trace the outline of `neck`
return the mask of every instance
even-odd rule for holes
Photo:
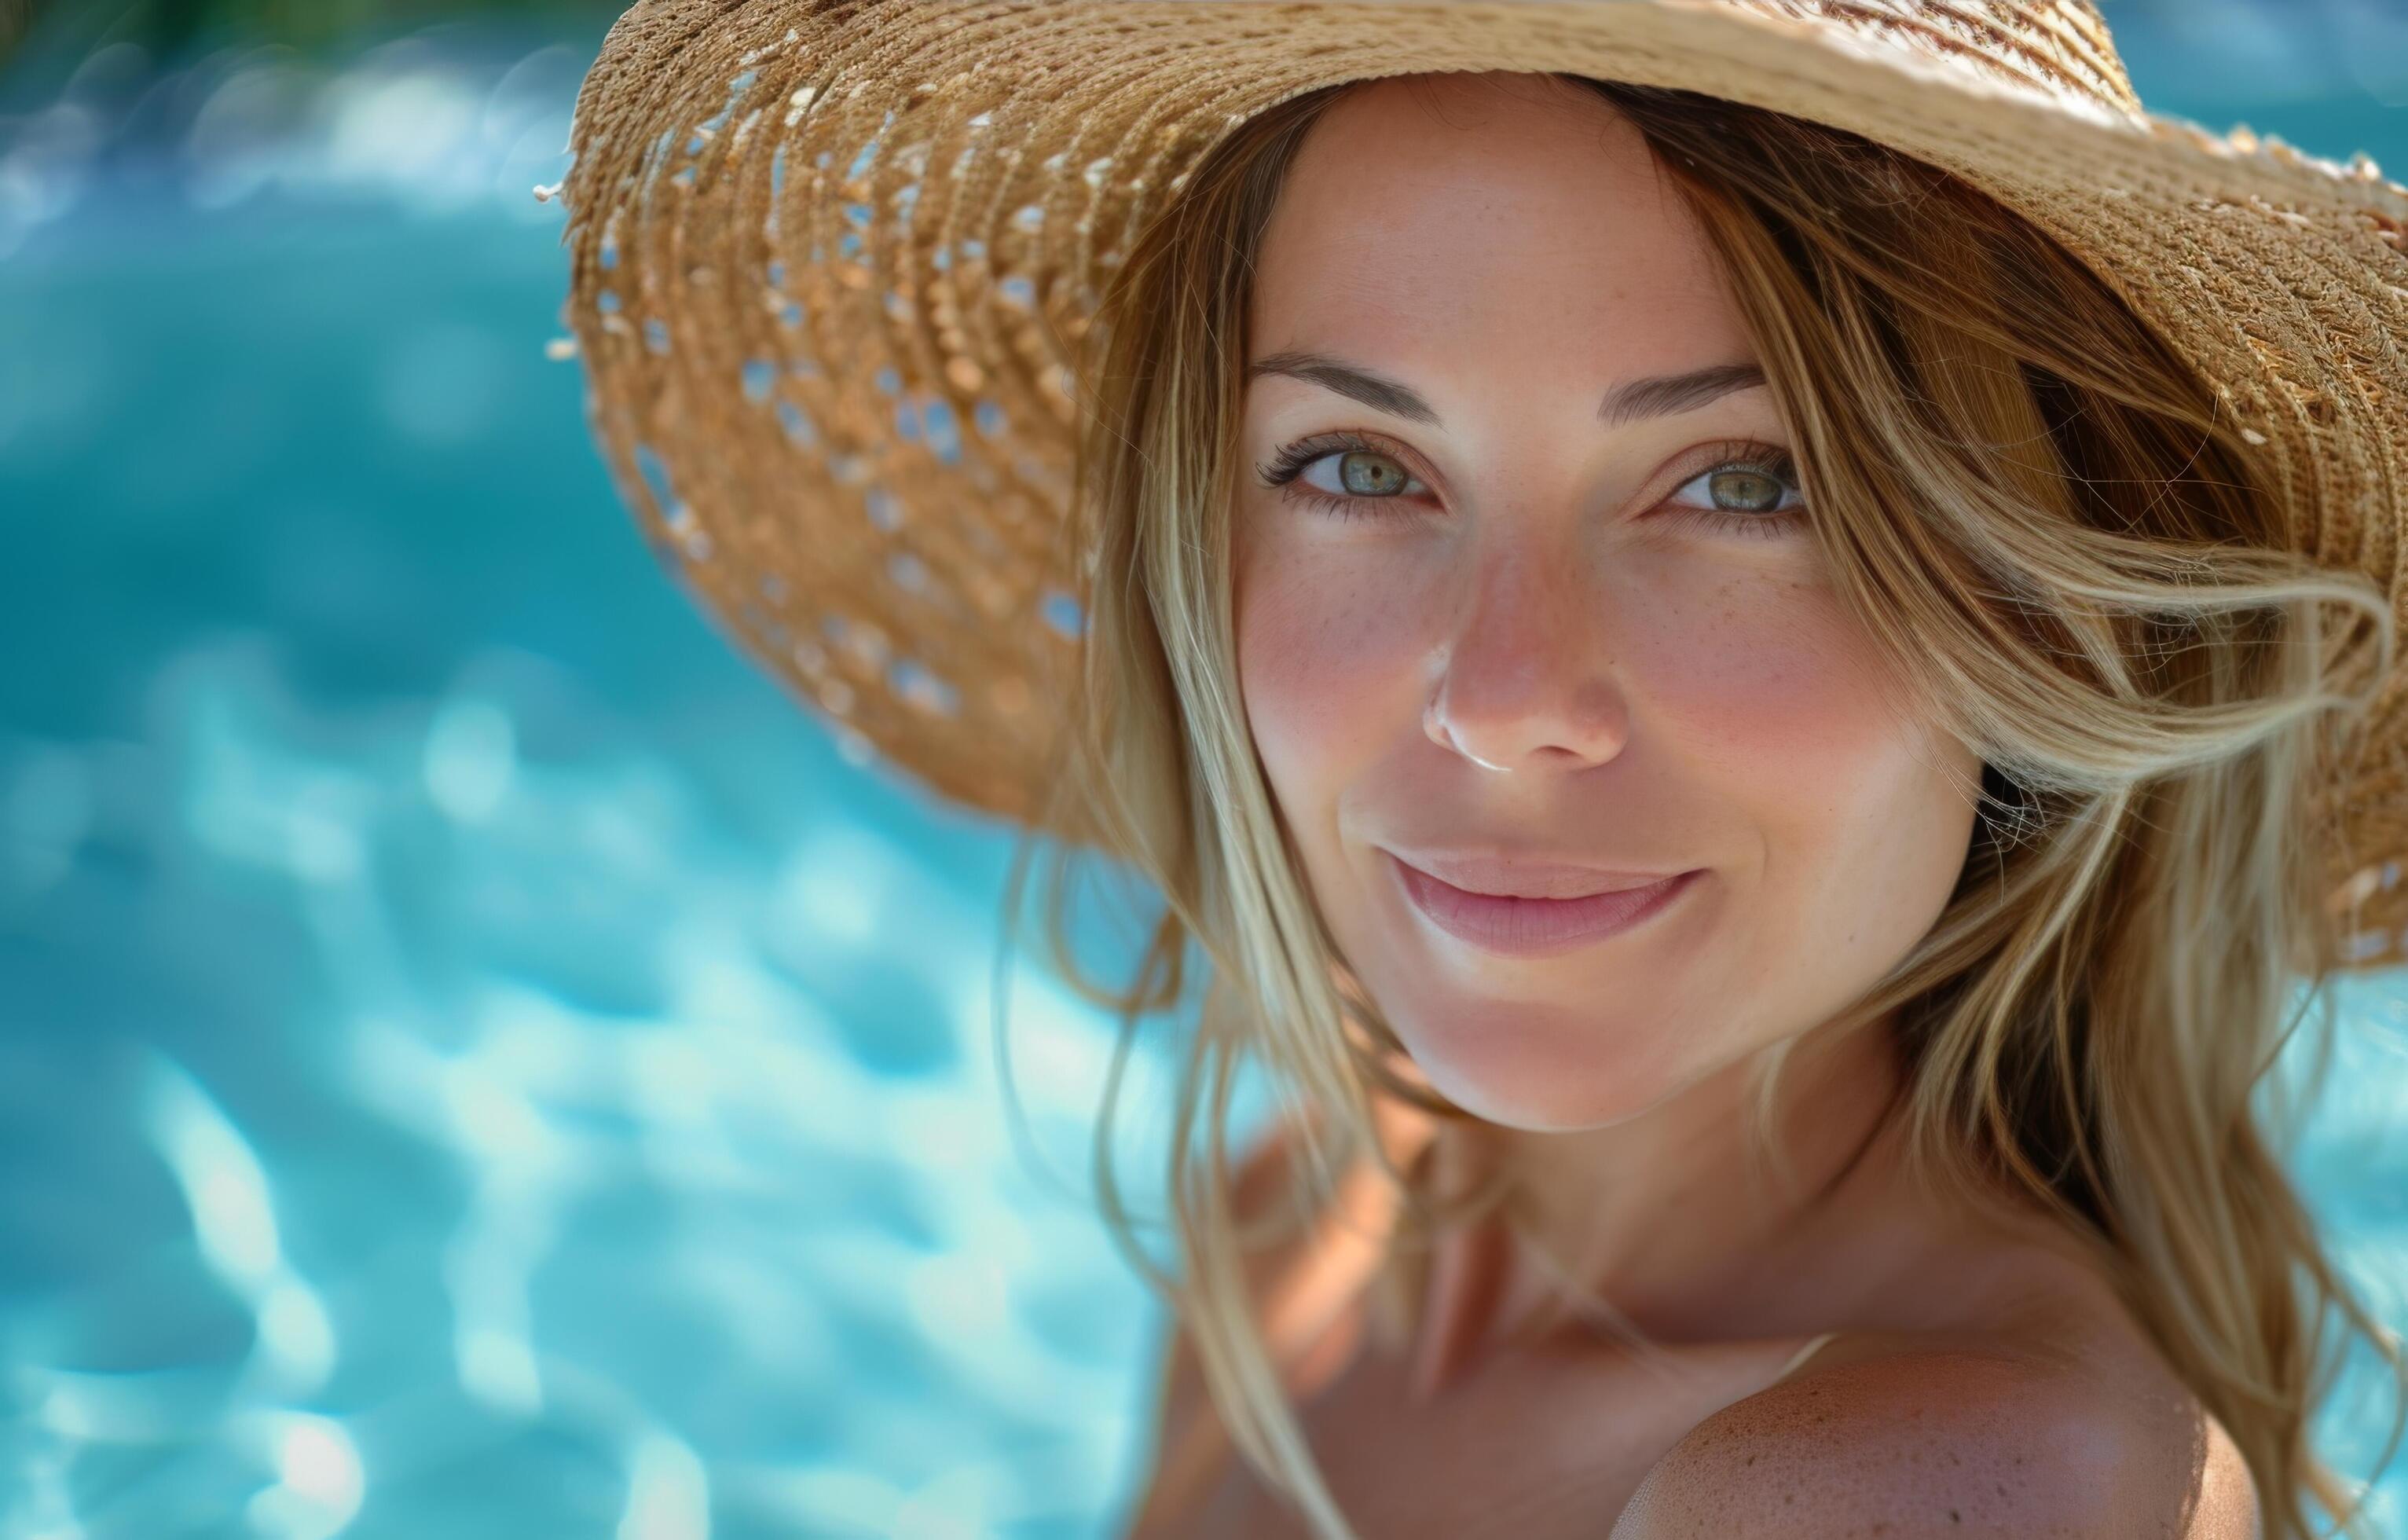
[[[1883,1021],[1838,1037],[1810,1033],[1791,1049],[1765,1131],[1777,1155],[1769,1164],[1745,1138],[1756,1090],[1754,1060],[1742,1060],[1636,1116],[1586,1131],[1537,1133],[1474,1123],[1446,1130],[1478,1147],[1471,1159],[1510,1174],[1509,1208],[1516,1227],[1631,1327],[1664,1341],[1769,1334],[1813,1328],[1796,1317],[1815,1307],[1794,1259],[1844,1233],[1901,1238],[1901,1229],[1874,1227],[1877,1208],[1893,1197],[1896,1121],[1886,1117],[1904,1076],[1890,1021]],[[1514,1264],[1501,1283],[1498,1316],[1510,1324],[1563,1298],[1565,1288],[1540,1268]]]

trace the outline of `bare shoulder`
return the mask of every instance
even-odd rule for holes
[[[1186,1533],[1197,1508],[1232,1457],[1231,1441],[1210,1393],[1196,1346],[1180,1321],[1171,1320],[1155,1399],[1154,1460],[1134,1511],[1129,1539]],[[1266,1336],[1266,1346],[1286,1367],[1296,1345],[1290,1339],[1321,1324],[1327,1302],[1344,1293],[1346,1255],[1323,1231],[1307,1226],[1243,1258],[1249,1309]],[[1268,1128],[1238,1160],[1231,1173],[1230,1210],[1242,1223],[1268,1213],[1289,1191],[1304,1140],[1304,1129],[1286,1121]],[[1390,1110],[1379,1131],[1392,1159],[1410,1159],[1425,1134],[1409,1115]],[[1353,1237],[1357,1251],[1369,1231]],[[1333,1333],[1330,1341],[1342,1346],[1343,1333]]]
[[[1831,1360],[1736,1403],[1698,1424],[1648,1470],[1611,1533],[1611,1540],[1666,1540],[1674,1536],[1988,1535],[2255,1540],[2260,1534],[2256,1490],[2230,1435],[2159,1367],[2123,1352],[2083,1362],[2000,1340],[1912,1346]]]
[[[1211,1398],[1197,1349],[1177,1317],[1168,1322],[1164,1367],[1156,1385],[1154,1459],[1128,1524],[1130,1538],[1171,1534],[1189,1518],[1227,1451],[1228,1438]],[[1268,1130],[1240,1159],[1232,1176],[1231,1206],[1241,1218],[1260,1214],[1288,1179],[1297,1130],[1283,1124]],[[1265,1295],[1297,1264],[1303,1241],[1299,1237],[1268,1254],[1248,1258],[1245,1268],[1254,1308],[1260,1314]]]

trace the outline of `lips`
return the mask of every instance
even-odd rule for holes
[[[1570,900],[1646,886],[1676,873],[1656,871],[1624,871],[1519,855],[1463,855],[1415,850],[1410,856],[1392,850],[1399,860],[1455,887],[1476,895],[1532,899]]]
[[[1698,869],[1636,886],[1570,899],[1501,897],[1471,892],[1448,883],[1383,851],[1411,901],[1435,926],[1456,939],[1498,955],[1525,957],[1554,955],[1598,943],[1636,927],[1670,906],[1704,873]]]

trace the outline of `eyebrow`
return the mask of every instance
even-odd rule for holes
[[[1725,364],[1679,374],[1648,377],[1627,381],[1609,391],[1598,406],[1598,421],[1609,426],[1695,410],[1732,394],[1767,384],[1765,373],[1754,364]],[[1247,383],[1264,375],[1281,375],[1320,386],[1390,415],[1433,426],[1443,426],[1438,413],[1412,389],[1393,378],[1313,352],[1290,351],[1271,354],[1247,365],[1243,375]]]

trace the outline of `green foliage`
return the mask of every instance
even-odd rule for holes
[[[279,42],[308,50],[334,48],[359,37],[409,30],[437,22],[479,17],[609,18],[624,7],[627,0],[0,0],[0,56],[41,22],[79,11],[85,26],[100,20],[99,36],[107,41],[132,41],[163,59],[226,41]]]

